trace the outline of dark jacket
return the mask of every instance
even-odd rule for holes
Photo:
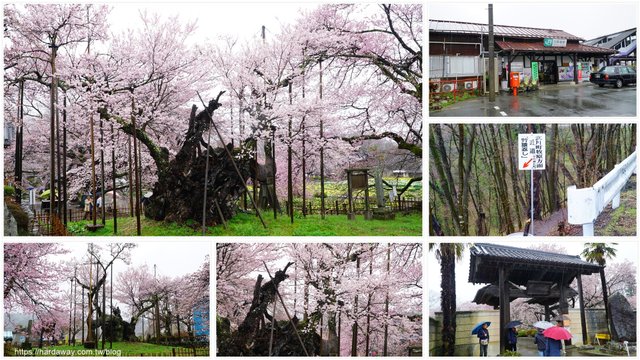
[[[545,351],[547,347],[547,338],[539,332],[539,333],[536,334],[534,338],[534,344],[536,344],[539,351]]]
[[[552,338],[547,338],[547,347],[545,351],[545,356],[561,356],[561,354],[562,344],[560,340],[550,339]]]
[[[512,344],[516,344],[517,342],[517,333],[515,330],[511,329],[507,329],[507,343]]]
[[[488,329],[480,328],[477,333],[477,336],[480,340],[489,339],[489,333]]]

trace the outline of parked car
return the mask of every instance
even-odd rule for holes
[[[632,67],[619,65],[617,66],[606,66],[596,72],[590,73],[590,82],[596,84],[602,87],[607,84],[615,85],[616,88],[620,88],[625,85],[636,83],[636,72]]]

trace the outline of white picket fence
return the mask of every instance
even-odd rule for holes
[[[568,223],[576,225],[582,225],[583,229],[583,236],[594,236],[594,222],[607,205],[611,202],[613,210],[620,206],[620,192],[625,185],[632,174],[636,173],[637,164],[636,160],[637,156],[637,150],[620,163],[611,171],[589,188],[577,189],[575,185],[571,186],[567,188]]]

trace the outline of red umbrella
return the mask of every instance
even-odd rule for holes
[[[568,340],[572,339],[572,335],[569,331],[562,327],[557,326],[553,326],[545,330],[543,333],[544,336],[555,340]]]

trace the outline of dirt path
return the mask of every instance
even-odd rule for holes
[[[562,208],[543,220],[534,222],[534,236],[559,236],[561,232],[563,235],[580,235],[582,234],[566,234],[567,228],[567,208]]]

